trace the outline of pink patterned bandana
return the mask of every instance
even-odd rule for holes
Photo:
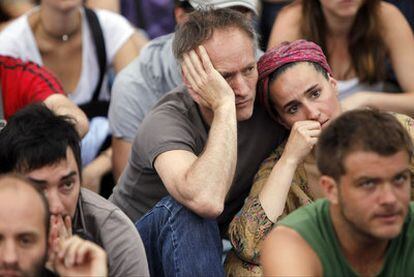
[[[313,62],[319,64],[322,68],[326,70],[329,75],[333,75],[331,69],[321,48],[315,43],[301,39],[291,42],[284,42],[277,47],[267,50],[258,62],[258,68],[259,76],[257,90],[259,99],[262,105],[264,106],[274,120],[276,116],[272,110],[269,95],[269,76],[279,68],[286,64],[296,62]]]

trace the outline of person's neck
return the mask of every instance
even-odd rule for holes
[[[315,152],[315,148],[313,148],[313,150],[304,158],[303,165],[306,174],[308,185],[308,192],[310,196],[314,199],[316,199],[323,198],[325,195],[319,183],[320,173],[317,167],[316,160]]]
[[[384,262],[387,247],[389,243],[389,240],[380,240],[362,233],[357,230],[344,219],[338,205],[330,204],[330,217],[331,217],[335,233],[344,256],[354,270],[359,274],[363,276],[369,276],[376,275],[381,269]]]
[[[316,165],[316,159],[315,146],[308,155],[304,158],[303,163],[310,166],[311,165]]]
[[[328,36],[332,37],[333,38],[343,38],[343,37],[347,38],[350,31],[354,22],[355,17],[349,18],[342,18],[335,16],[324,10],[323,12],[326,20]]]
[[[41,7],[39,14],[39,25],[45,35],[51,38],[58,40],[66,41],[70,39],[73,35],[79,32],[81,28],[81,18],[79,9],[75,9],[69,12],[64,13],[45,7]]]

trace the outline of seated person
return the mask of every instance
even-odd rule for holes
[[[80,140],[69,118],[56,115],[43,105],[39,104],[33,104],[21,110],[11,117],[7,125],[0,133],[0,173],[14,172],[21,173],[39,186],[45,193],[48,199],[51,218],[51,232],[49,239],[54,236],[65,237],[69,236],[73,233],[92,241],[104,248],[108,255],[109,269],[109,276],[148,276],[148,268],[145,253],[141,239],[134,225],[122,211],[111,203],[98,195],[81,187]]]
[[[10,116],[20,109],[33,102],[43,102],[46,106],[57,114],[62,115],[68,115],[74,119],[76,128],[81,138],[88,132],[88,120],[84,113],[73,103],[65,96],[62,88],[58,80],[43,67],[31,62],[24,62],[19,59],[0,55],[0,79],[1,85],[0,96],[0,120],[8,120]]]
[[[288,140],[277,148],[262,164],[255,178],[250,194],[241,210],[233,219],[229,228],[229,236],[235,252],[229,254],[226,263],[226,269],[229,275],[239,276],[241,275],[262,274],[260,267],[260,246],[265,236],[271,229],[274,223],[300,206],[305,205],[324,195],[318,183],[320,174],[316,166],[314,147],[322,130],[342,112],[337,96],[337,89],[336,80],[332,77],[330,68],[320,47],[313,43],[303,40],[299,40],[289,43],[285,43],[276,48],[268,50],[258,62],[259,77],[258,91],[262,101],[273,118],[291,130]],[[395,115],[414,137],[414,122],[409,116]]]
[[[115,180],[118,180],[128,161],[130,154],[133,141],[136,134],[145,116],[161,97],[178,86],[182,85],[181,70],[178,62],[175,58],[172,51],[172,44],[174,37],[174,32],[151,41],[141,52],[139,57],[135,58],[116,78],[112,90],[112,97],[108,115],[110,127],[113,135],[112,141],[113,153],[113,171]],[[239,1],[231,0],[226,1],[218,0],[209,1],[212,8],[216,9],[223,8],[230,8],[244,12],[249,18],[257,12],[254,0],[243,0]],[[174,14],[178,25],[180,25],[186,21],[189,13],[196,9],[204,7],[203,0],[175,0]]]
[[[24,62],[29,60],[44,66],[57,76],[69,98],[83,109],[90,121],[90,131],[84,139],[82,158],[84,167],[84,184],[98,192],[99,188],[96,181],[101,179],[112,167],[112,150],[103,151],[105,141],[109,134],[109,126],[106,118],[110,99],[109,81],[113,73],[117,73],[138,55],[139,50],[133,39],[135,31],[126,19],[115,13],[105,10],[86,10],[81,0],[63,2],[59,1],[41,0],[40,5],[15,20],[0,33],[0,54],[21,58]]]
[[[319,185],[326,197],[297,210],[280,221],[264,242],[261,261],[265,275],[278,276],[410,276],[414,270],[413,234],[414,228],[414,203],[410,203],[410,196],[412,189],[410,168],[413,156],[412,138],[394,116],[388,113],[369,110],[359,110],[344,113],[322,131],[316,148],[317,165],[321,174]]]
[[[27,180],[19,176],[10,174],[0,176],[0,245],[0,276],[56,276],[56,274],[60,276],[107,276],[107,257],[105,251],[94,243],[81,239],[77,235],[57,242],[58,246],[51,251],[48,245],[48,238],[50,227],[48,204],[42,192]],[[45,263],[48,259],[48,253],[52,258],[52,264],[55,274],[45,267]]]
[[[225,236],[228,224],[241,206],[250,189],[253,177],[263,159],[283,140],[286,133],[281,125],[273,122],[262,107],[255,105],[257,76],[256,59],[256,35],[251,21],[239,12],[229,9],[194,11],[175,33],[173,45],[175,57],[181,62],[185,84],[162,98],[144,120],[135,139],[130,159],[110,199],[124,211],[137,225],[147,251],[151,276],[176,276],[177,269],[184,276],[222,276],[224,272],[221,261],[222,249],[221,238]]]
[[[296,0],[278,13],[269,42],[269,48],[274,47],[285,41],[291,41],[303,38],[316,43],[320,45],[327,57],[333,73],[333,77],[338,80],[339,96],[345,110],[367,106],[388,111],[392,111],[414,116],[414,80],[414,35],[406,19],[394,5],[380,0],[353,1],[347,2],[324,0],[314,0],[304,1]],[[405,93],[389,93],[395,90],[385,85],[387,61],[391,64],[400,88]]]

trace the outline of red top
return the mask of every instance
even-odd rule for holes
[[[29,104],[35,102],[43,101],[51,95],[56,93],[63,94],[64,92],[62,87],[57,78],[41,66],[32,62],[24,62],[19,59],[0,55],[0,74],[2,91],[4,116],[6,120],[17,111]]]

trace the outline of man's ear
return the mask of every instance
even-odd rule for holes
[[[319,183],[324,193],[325,197],[329,200],[331,204],[338,204],[338,185],[336,181],[331,177],[330,176],[322,175],[319,180]]]
[[[188,14],[183,8],[179,7],[175,7],[174,10],[174,14],[177,25],[180,25],[184,23],[188,18]]]

